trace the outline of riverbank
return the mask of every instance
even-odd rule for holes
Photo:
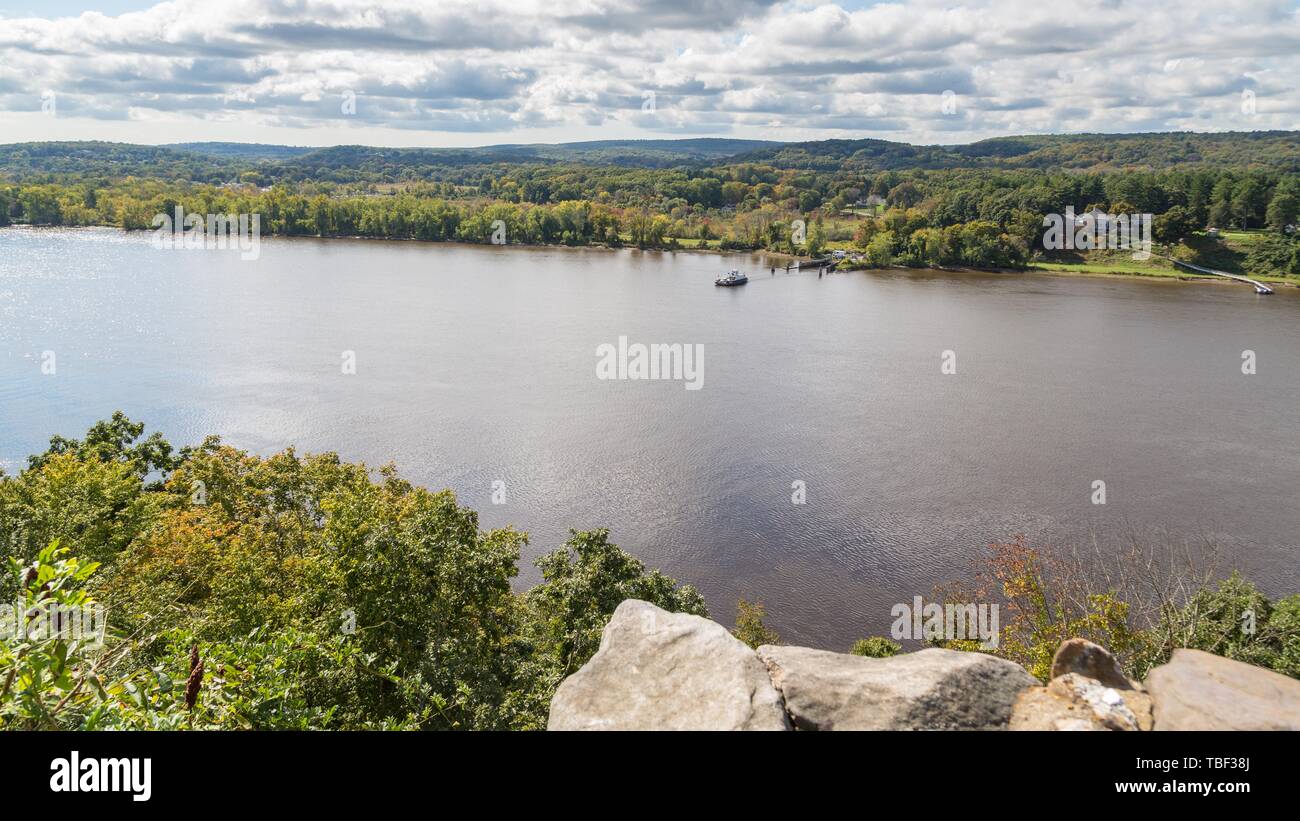
[[[1158,280],[1191,283],[1205,283],[1241,286],[1241,283],[1220,277],[1189,274],[1174,269],[1164,270],[1128,270],[1109,266],[1048,263],[1039,262],[1022,269],[985,269],[961,267],[944,267],[916,268],[893,266],[886,268],[853,268],[841,270],[837,273],[864,272],[918,272],[929,271],[954,274],[1007,275],[1018,275],[1029,274],[1059,277],[1146,280]],[[1300,279],[1294,278],[1261,276],[1252,278],[1281,287],[1300,288]]]
[[[839,273],[861,272],[906,271],[916,272],[929,271],[958,274],[1032,274],[1094,278],[1099,277],[1133,279],[1161,279],[1192,283],[1239,284],[1219,277],[1188,274],[1171,266],[1165,267],[1153,263],[1139,264],[1060,263],[1047,261],[1038,261],[1022,269],[953,267],[947,266],[919,268],[892,266],[883,268],[863,267],[839,268]],[[701,246],[698,240],[686,240],[695,243],[661,247],[640,247],[630,244],[504,243],[505,246],[523,249],[632,250],[647,252],[705,254],[720,256],[743,254],[762,254],[773,260],[789,265],[809,261],[814,258],[760,248],[744,249]],[[456,247],[484,247],[494,243],[477,243],[458,240],[431,240],[415,238],[347,235],[265,234],[266,239],[353,240],[380,243],[415,243]],[[153,233],[147,230],[127,230],[108,225],[56,226],[50,225],[14,224],[2,227],[0,231],[13,230],[111,231],[127,236],[138,236]],[[1300,287],[1300,277],[1254,276],[1257,280],[1281,287]]]
[[[1167,268],[1151,265],[1115,266],[1099,264],[1087,264],[1040,262],[1031,266],[1029,270],[1042,273],[1071,276],[1112,277],[1176,280],[1186,282],[1208,282],[1222,284],[1240,284],[1224,278],[1212,276],[1199,276],[1185,272],[1171,266]],[[1274,285],[1286,287],[1300,287],[1300,279],[1293,277],[1286,277],[1259,275],[1251,275],[1251,278]]]

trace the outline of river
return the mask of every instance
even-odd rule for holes
[[[563,542],[569,528],[608,527],[619,546],[704,593],[714,617],[730,624],[738,597],[762,600],[784,641],[844,650],[858,637],[888,632],[890,608],[951,579],[967,578],[984,544],[1020,533],[1053,544],[1111,543],[1133,532],[1218,541],[1228,561],[1274,595],[1300,590],[1300,433],[1300,288],[1257,297],[1247,286],[1074,277],[913,272],[772,274],[761,256],[301,239],[263,239],[257,261],[242,261],[238,252],[157,250],[146,235],[105,230],[0,229],[0,464],[12,474],[55,433],[74,436],[119,408],[181,446],[213,433],[255,452],[332,450],[375,466],[394,460],[405,477],[432,488],[451,487],[487,527],[513,525],[531,534],[519,585],[539,581],[531,560]],[[703,346],[697,391],[684,380],[598,379],[596,349],[626,341]],[[744,288],[715,288],[711,279],[731,267],[751,274]],[[56,353],[56,373],[42,374],[45,351]],[[1246,350],[1255,352],[1256,374],[1241,372]],[[1105,482],[1106,505],[1093,504],[1097,480]]]

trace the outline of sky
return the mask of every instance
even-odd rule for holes
[[[182,0],[154,3],[137,0],[0,0],[0,142],[97,139],[150,144],[207,140],[313,145],[453,146],[633,138],[738,137],[779,140],[875,137],[921,144],[962,143],[994,136],[1039,133],[1300,129],[1300,2],[1296,0],[1082,0],[1078,2],[941,0],[793,2],[758,0],[427,0]]]

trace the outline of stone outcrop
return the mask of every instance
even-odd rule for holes
[[[1050,681],[1046,687],[1036,687],[1023,693],[1017,701],[1010,724],[1011,730],[1086,731],[1129,731],[1152,729],[1152,703],[1142,685],[1126,678],[1117,659],[1104,648],[1086,640],[1075,638],[1062,642],[1053,659]]]
[[[1071,673],[1098,681],[1107,686],[1119,689],[1134,689],[1133,683],[1125,676],[1117,659],[1106,649],[1092,642],[1079,638],[1063,641],[1054,656],[1050,673],[1052,679]]]
[[[1017,695],[1037,683],[1020,665],[984,654],[932,648],[887,658],[868,658],[805,648],[767,645],[757,648],[797,730],[827,730],[1006,729]]]
[[[697,616],[670,613],[643,601],[628,600],[619,605],[603,633],[599,650],[581,669],[561,683],[552,701],[547,729],[556,730],[787,730],[785,711],[764,666],[752,650],[717,623]]]
[[[1174,651],[1170,662],[1151,671],[1145,681],[1154,703],[1154,730],[1300,730],[1300,682],[1278,673],[1197,650],[1179,649]]]
[[[981,653],[932,648],[885,658],[869,658],[799,647],[764,645],[754,652],[720,625],[700,617],[670,613],[644,602],[629,599],[619,606],[603,633],[599,650],[585,666],[562,682],[552,701],[548,729],[815,730],[1173,730],[1300,730],[1300,681],[1264,669],[1194,650],[1175,650],[1170,663],[1152,670],[1143,684],[1126,678],[1119,661],[1103,647],[1081,639],[1069,639],[1055,653],[1049,683],[1043,687],[1018,664]]]
[[[1134,731],[1151,729],[1152,723],[1150,698],[1143,692],[1130,688],[1116,688],[1077,673],[1069,672],[1051,680],[1046,687],[1035,687],[1024,692],[1017,701],[1010,723],[1011,730],[1093,730],[1097,731],[1116,730]]]

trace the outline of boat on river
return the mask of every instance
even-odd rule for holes
[[[748,281],[748,276],[736,270],[732,270],[715,280],[715,285],[720,286],[737,286],[746,284]]]

